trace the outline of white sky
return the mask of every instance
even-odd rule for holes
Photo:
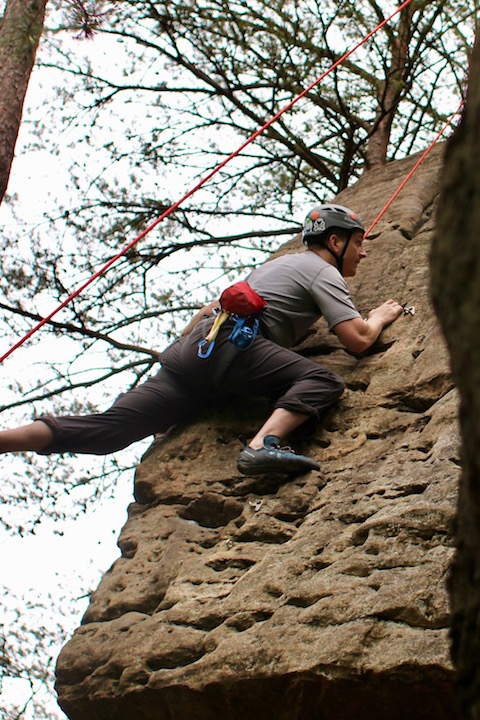
[[[51,617],[38,616],[39,623],[51,624],[53,631],[56,621],[72,633],[79,625],[89,599],[80,597],[84,589],[95,590],[102,575],[120,554],[116,543],[120,530],[126,519],[126,508],[132,497],[131,483],[124,482],[118,489],[113,499],[100,503],[85,514],[70,522],[61,524],[49,522],[42,523],[35,534],[22,537],[11,537],[1,530],[0,541],[2,550],[0,565],[2,582],[15,597],[24,601],[26,606],[37,601],[53,609]],[[28,684],[20,681],[9,681],[3,680],[3,695],[15,702],[29,698],[30,690]],[[9,607],[3,605],[0,611],[1,622],[6,632],[8,644]],[[66,717],[58,708],[52,687],[46,699],[53,712],[57,711],[58,717]],[[29,617],[35,621],[35,612],[29,613]],[[61,536],[57,534],[59,530],[63,532]],[[25,718],[31,717],[29,712]]]
[[[116,542],[127,516],[126,512],[128,504],[133,501],[133,472],[124,475],[113,497],[96,504],[75,520],[62,523],[43,521],[34,534],[13,537],[0,528],[0,581],[9,591],[9,598],[18,605],[17,598],[25,603],[23,612],[28,615],[28,604],[38,602],[52,608],[52,618],[39,617],[39,622],[58,623],[72,632],[78,627],[88,603],[88,598],[79,598],[84,588],[94,591],[100,580],[101,576],[120,555]],[[22,153],[24,129],[21,130],[8,188],[9,193],[19,196],[15,211],[22,220],[22,229],[26,232],[44,222],[43,212],[53,206],[50,191],[54,194],[68,185],[67,164],[62,155],[52,155],[46,149]],[[39,360],[37,348],[32,358],[27,344],[9,358],[1,370],[0,377],[32,372],[32,363]],[[0,677],[2,699],[21,705],[30,695],[29,684]],[[5,236],[18,227],[8,206],[4,203],[0,208],[0,232]],[[3,604],[0,610],[0,628],[6,635],[8,653],[8,634],[11,617],[9,604]],[[5,455],[0,458],[3,470],[1,482],[6,482],[16,462],[15,456]],[[49,688],[47,702],[49,710],[63,720],[65,716],[58,707],[54,691]],[[41,93],[34,74],[27,95],[27,103],[35,103]],[[139,458],[145,444],[137,443],[132,451],[132,458]],[[21,720],[41,720],[28,711]],[[90,52],[95,52],[95,43],[82,45]],[[0,339],[0,354],[10,348]],[[7,412],[1,418],[2,427],[8,426]],[[53,310],[56,304],[52,304],[45,312]],[[71,605],[66,598],[70,598],[74,601]],[[85,460],[78,459],[79,466]],[[29,409],[24,414],[29,418]]]

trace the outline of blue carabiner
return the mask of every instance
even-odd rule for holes
[[[197,354],[200,358],[205,359],[209,357],[213,350],[215,344],[214,340],[210,342],[206,339],[199,342],[198,347]],[[204,349],[206,345],[207,349],[205,351]]]
[[[255,318],[251,327],[245,324],[247,320],[252,318],[237,318],[236,323],[228,339],[236,346],[238,350],[246,350],[250,348],[255,340],[259,329],[259,320]]]

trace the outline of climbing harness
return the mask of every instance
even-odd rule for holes
[[[28,332],[7,351],[0,358],[0,363],[10,356],[15,350],[21,346],[36,332],[47,323],[98,278],[106,272],[118,259],[122,257],[162,221],[176,210],[233,159],[239,155],[247,146],[253,142],[281,117],[317,86],[326,77],[335,70],[362,46],[366,44],[375,34],[385,26],[399,13],[414,0],[404,0],[390,15],[382,20],[379,24],[339,58],[325,71],[307,87],[270,118],[264,125],[259,128],[234,151],[213,169],[201,178],[199,182],[166,210],[120,251],[116,254],[103,266]]]
[[[200,358],[204,359],[208,358],[211,354],[215,345],[216,338],[222,324],[228,319],[233,319],[235,325],[228,338],[238,350],[245,350],[250,348],[258,334],[259,324],[258,318],[252,317],[247,317],[243,318],[221,311],[216,317],[213,325],[210,331],[204,340],[200,341],[197,353]]]
[[[235,324],[228,338],[238,350],[245,350],[250,348],[258,334],[259,324],[258,316],[266,306],[266,301],[254,291],[246,281],[240,281],[225,289],[219,298],[220,309],[206,338],[200,341],[197,353],[200,358],[205,359],[210,356],[215,345],[216,338],[221,327],[230,318]]]

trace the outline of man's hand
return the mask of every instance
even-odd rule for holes
[[[374,318],[379,320],[382,324],[382,328],[385,327],[393,322],[403,313],[403,306],[393,299],[389,299],[376,308],[371,310],[368,314],[368,319]]]
[[[366,320],[358,318],[341,322],[334,326],[333,330],[345,347],[352,352],[359,353],[363,352],[373,344],[380,334],[384,327],[390,324],[403,313],[403,306],[394,300],[389,299],[376,308],[370,311]]]

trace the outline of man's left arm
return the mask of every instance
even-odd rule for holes
[[[369,312],[367,319],[363,319],[359,317],[341,322],[334,325],[332,329],[344,346],[352,352],[359,353],[363,352],[369,348],[376,340],[384,328],[396,320],[403,313],[403,306],[394,300],[390,299]]]

